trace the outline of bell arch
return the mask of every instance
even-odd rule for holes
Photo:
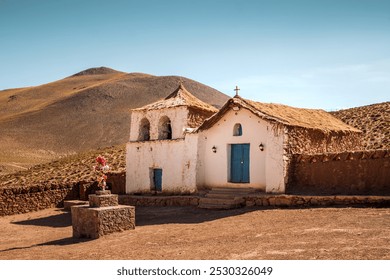
[[[147,118],[143,118],[140,123],[139,128],[139,135],[138,140],[141,141],[149,141],[150,139],[150,123],[148,119]]]
[[[172,131],[171,122],[169,118],[166,116],[162,116],[159,121],[158,132],[158,139],[161,140],[172,139]]]

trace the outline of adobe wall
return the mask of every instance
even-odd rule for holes
[[[55,185],[35,186],[25,187],[18,187],[0,188],[0,216],[18,214],[45,209],[48,208],[62,206],[64,199],[79,199],[79,193],[78,184],[76,185],[63,185],[59,186]]]
[[[333,153],[337,153],[347,151],[352,151],[363,150],[362,138],[360,133],[352,132],[326,132],[319,130],[311,130],[303,128],[289,127],[287,132],[288,136],[287,140],[288,152],[290,154],[312,154]]]
[[[361,151],[355,152],[333,153],[318,155],[293,155],[289,170],[289,179],[286,190],[287,194],[336,195],[390,195],[390,150],[376,150],[374,151]]]

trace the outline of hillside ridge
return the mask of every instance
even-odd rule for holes
[[[89,75],[99,75],[110,74],[119,73],[123,73],[125,72],[118,71],[108,67],[100,66],[102,67],[95,67],[84,70],[77,73],[71,76],[72,77],[82,76]]]

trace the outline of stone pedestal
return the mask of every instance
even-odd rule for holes
[[[89,206],[92,207],[103,207],[114,206],[118,206],[118,195],[112,195],[114,194],[106,195],[100,195],[93,194],[89,195]]]
[[[110,233],[122,231],[135,228],[135,206],[130,206],[118,205],[118,195],[113,195],[108,191],[101,191],[100,193],[89,195],[89,205],[82,205],[72,206],[71,209],[73,233],[73,237],[79,238],[83,237],[88,238],[99,238],[99,237]]]

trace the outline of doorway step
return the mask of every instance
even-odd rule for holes
[[[217,188],[213,188],[205,194],[205,196],[200,198],[198,207],[205,209],[229,209],[240,208],[245,206],[245,197],[256,194],[258,190],[251,188],[237,188],[219,187]]]

